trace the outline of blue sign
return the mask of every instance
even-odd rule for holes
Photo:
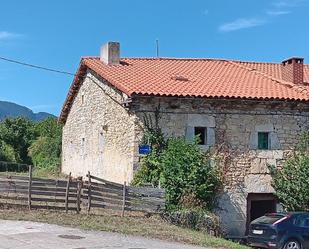
[[[143,145],[139,145],[139,154],[142,155],[146,155],[151,153],[151,149],[150,145],[142,144]]]

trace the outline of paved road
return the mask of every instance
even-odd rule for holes
[[[0,249],[7,249],[9,248],[20,249],[99,249],[117,248],[118,249],[202,249],[201,247],[197,247],[175,243],[166,242],[158,240],[153,240],[140,237],[129,236],[113,233],[89,231],[85,231],[78,229],[40,223],[23,221],[12,221],[0,220]]]

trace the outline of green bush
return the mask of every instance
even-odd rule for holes
[[[162,178],[162,184],[166,192],[166,200],[167,208],[172,209],[176,209],[180,207],[191,208],[199,207],[207,209],[211,209],[214,205],[215,197],[220,185],[220,180],[216,168],[213,168],[210,164],[210,158],[203,153],[196,142],[190,143],[186,142],[184,138],[172,138],[168,140],[167,148],[163,150],[161,155],[162,173],[161,180]]]
[[[60,152],[61,148],[58,140],[54,138],[46,137],[40,137],[36,140],[35,140],[29,148],[29,154],[35,167],[42,168],[54,169],[59,167],[60,163]]]
[[[54,118],[48,118],[43,121],[35,125],[35,130],[39,136],[33,141],[31,145],[28,149],[28,153],[31,158],[34,165],[38,168],[45,168],[51,170],[57,170],[60,164],[61,144],[61,138],[62,128],[60,124]]]
[[[309,144],[309,129],[303,134],[300,145],[295,152],[292,157],[288,159],[281,169],[274,166],[269,166],[270,171],[272,178],[272,185],[276,192],[276,194],[283,206],[287,211],[309,211]]]
[[[146,184],[150,184],[154,187],[158,187],[160,184],[160,179],[162,171],[162,169],[159,155],[158,154],[156,149],[153,149],[150,154],[142,158],[141,159],[138,171],[135,174],[133,180],[130,184],[137,186],[141,186]]]
[[[175,225],[181,226],[187,228],[205,232],[208,234],[211,234],[217,236],[222,235],[221,226],[220,228],[219,218],[213,214],[208,212],[203,209],[197,209],[188,209],[174,210],[167,213],[162,214],[162,218],[167,221]]]
[[[15,162],[19,161],[19,159],[18,155],[15,151],[13,147],[0,140],[0,161]]]
[[[169,138],[159,154],[157,149],[153,149],[152,152],[141,160],[140,168],[134,176],[132,185],[139,185],[150,184],[156,187],[160,185],[165,189],[165,193],[166,209],[173,210],[184,208],[197,208],[212,209],[215,203],[216,194],[221,184],[220,178],[216,168],[210,165],[210,157],[209,153],[204,153],[200,148],[196,142],[190,143],[186,142],[184,138]]]

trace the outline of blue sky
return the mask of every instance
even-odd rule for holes
[[[119,41],[121,45],[121,57],[155,57],[155,40],[159,38],[160,48],[160,57],[197,57],[279,62],[289,56],[302,56],[309,61],[309,34],[308,30],[309,18],[309,0],[218,0],[214,1],[198,0],[120,0],[116,1],[96,0],[55,0],[51,1],[33,0],[22,1],[18,0],[11,0],[1,2],[0,29],[0,56],[61,70],[75,72],[81,56],[98,55],[100,46],[107,41]],[[0,60],[0,100],[6,100],[27,106],[35,111],[46,111],[58,115],[73,77],[23,67],[5,62]]]

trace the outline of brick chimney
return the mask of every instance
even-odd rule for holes
[[[120,43],[116,42],[108,42],[102,46],[100,52],[100,59],[103,63],[111,65],[116,65],[120,63]]]
[[[287,59],[282,62],[281,69],[282,79],[286,81],[296,83],[294,84],[299,84],[303,83],[303,77],[304,73],[303,70],[304,58],[294,57],[290,57],[292,58]]]

